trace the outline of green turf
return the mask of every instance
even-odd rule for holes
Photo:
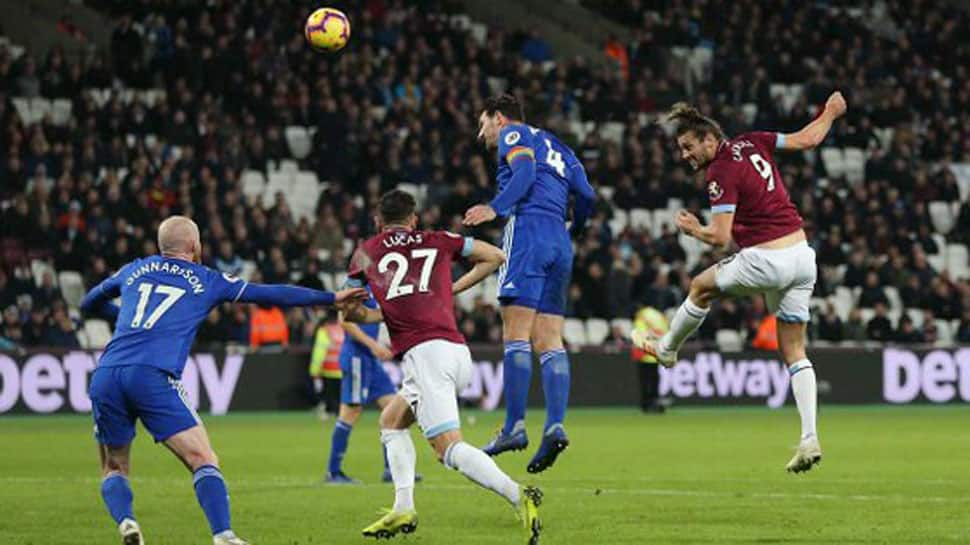
[[[825,407],[820,419],[825,459],[820,468],[800,477],[782,471],[797,433],[797,416],[793,409],[678,409],[663,417],[643,416],[631,410],[572,410],[567,424],[573,444],[554,468],[537,478],[524,472],[530,452],[503,455],[496,460],[516,479],[545,488],[543,544],[617,544],[756,543],[761,544],[970,543],[967,509],[970,504],[970,407],[864,408]],[[392,501],[392,487],[378,483],[381,466],[375,413],[369,412],[356,427],[346,461],[346,472],[368,483],[358,487],[320,486],[332,422],[322,424],[310,413],[246,414],[206,419],[230,488],[235,530],[257,544],[365,544],[358,532]],[[97,461],[88,417],[0,417],[0,544],[69,544],[116,543],[116,532],[99,498]],[[415,493],[421,520],[417,533],[397,541],[418,545],[520,543],[523,535],[506,503],[437,464],[416,432],[420,472],[426,477]],[[196,503],[189,475],[164,448],[156,447],[140,429],[132,460],[136,513],[150,545],[211,544],[204,519]],[[468,412],[464,430],[473,445],[486,441],[501,415]],[[542,413],[533,410],[530,430],[537,438]]]

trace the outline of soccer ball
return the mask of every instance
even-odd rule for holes
[[[350,36],[350,24],[346,15],[337,9],[325,7],[316,10],[307,18],[305,26],[305,36],[309,44],[316,50],[333,52],[338,51],[346,45]]]

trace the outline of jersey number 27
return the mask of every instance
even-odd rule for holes
[[[391,252],[384,255],[378,263],[378,272],[385,275],[393,264],[395,269],[386,295],[386,301],[402,296],[414,294],[415,285],[402,283],[407,274],[410,262],[407,257],[398,252]],[[434,248],[425,248],[421,249],[415,249],[410,252],[410,258],[414,260],[423,259],[418,285],[418,292],[423,293],[429,291],[429,285],[438,250]]]

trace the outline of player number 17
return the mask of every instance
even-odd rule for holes
[[[773,169],[770,163],[758,154],[750,154],[749,158],[759,175],[767,181],[767,191],[773,191],[775,187],[775,182],[773,174]]]
[[[139,284],[138,289],[140,296],[136,309],[135,315],[131,323],[131,328],[138,328],[151,329],[155,324],[185,293],[184,289],[166,285],[157,285],[146,282]],[[147,319],[143,321],[149,299],[153,291],[159,294],[165,295],[165,299],[150,313]]]

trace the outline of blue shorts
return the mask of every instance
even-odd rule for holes
[[[192,409],[180,380],[159,368],[141,365],[97,367],[92,376],[89,389],[95,426],[95,436],[99,443],[112,446],[122,446],[131,443],[136,434],[135,421],[139,418],[157,442],[161,442],[178,433],[201,423],[196,412]]]
[[[531,214],[522,216],[511,216],[506,224],[502,247],[508,259],[499,272],[499,300],[502,305],[518,305],[534,309],[540,313],[563,315],[565,311],[573,261],[572,244],[563,220],[552,216]]]
[[[369,404],[384,396],[396,394],[397,390],[380,362],[372,354],[350,351],[340,353],[340,365],[342,374],[341,385],[341,403],[351,405],[358,405]]]

